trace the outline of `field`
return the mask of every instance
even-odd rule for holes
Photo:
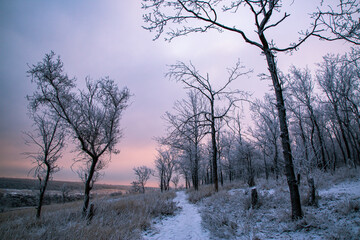
[[[41,220],[36,220],[35,215],[36,210],[35,208],[38,192],[36,188],[37,181],[29,179],[22,179],[0,178],[1,207],[3,211],[0,215],[0,229],[1,239],[138,239],[143,231],[150,227],[152,218],[173,214],[177,209],[172,200],[175,194],[172,192],[162,194],[154,189],[149,188],[147,194],[124,194],[130,190],[130,186],[109,185],[101,184],[95,185],[90,202],[94,204],[94,216],[91,221],[83,218],[81,214],[82,200],[82,183],[74,182],[70,182],[52,181],[49,185],[46,204],[43,208]],[[61,195],[65,187],[67,190],[65,203],[62,200]]]
[[[14,208],[36,206],[37,202],[37,197],[39,192],[38,187],[38,180],[34,179],[8,178],[0,178],[0,211],[6,211]],[[46,191],[44,202],[45,205],[56,203],[72,202],[83,198],[83,183],[79,182],[54,181],[50,181]],[[98,196],[97,197],[109,195],[114,196],[122,195],[128,191],[131,187],[120,185],[95,184],[94,188],[92,192],[92,197]]]

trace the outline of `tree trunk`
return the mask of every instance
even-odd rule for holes
[[[160,188],[162,193],[164,189],[162,188],[164,188],[163,183],[163,170],[161,170],[160,177]],[[186,175],[185,178],[187,179]]]
[[[267,164],[266,159],[265,149],[263,149],[263,155],[264,167],[266,180],[268,180],[269,176],[268,168]]]
[[[214,102],[213,104],[214,99],[212,99],[211,106],[211,129],[212,145],[212,149],[213,153],[212,157],[213,175],[213,180],[215,187],[215,191],[218,192],[218,179],[217,160],[217,149],[216,138],[215,119]]]
[[[285,164],[285,172],[290,192],[291,203],[292,209],[292,219],[302,218],[302,214],[300,198],[297,182],[294,172],[293,161],[291,150],[289,134],[288,130],[286,112],[282,89],[280,83],[278,76],[276,65],[273,53],[266,47],[267,43],[265,39],[262,39],[263,43],[265,43],[264,48],[264,53],[266,57],[267,62],[269,71],[271,75],[272,80],[277,102],[277,107],[279,118],[280,127],[281,133],[281,139]]]
[[[313,119],[315,127],[317,131],[318,140],[320,145],[322,166],[325,172],[327,169],[327,164],[325,152],[325,148],[323,139],[321,131],[319,126],[314,116],[312,117],[315,119]],[[312,115],[314,115],[312,110],[311,108]]]
[[[333,106],[336,118],[338,124],[340,129],[341,135],[343,139],[344,145],[345,143],[346,156],[344,160],[344,162],[346,165],[351,155],[350,149],[347,137],[345,133],[345,131],[340,117],[338,111],[338,107],[335,102],[334,104],[333,102]]]
[[[215,137],[212,137],[212,141],[213,147],[212,145],[213,150],[212,163],[213,175],[212,173],[213,178],[213,182],[215,187],[215,191],[218,192],[218,178],[217,161],[217,149]],[[215,135],[215,127],[212,126],[212,135]]]
[[[209,169],[206,169],[206,184],[210,184],[210,178]]]
[[[314,181],[313,177],[312,179],[311,177],[308,181],[309,189],[308,204],[311,206],[315,206],[317,205],[316,196],[316,191]]]
[[[252,209],[256,208],[256,207],[258,203],[258,198],[257,187],[256,189],[255,187],[251,189],[251,208],[254,208]]]
[[[144,195],[145,191],[145,186],[142,182],[141,184],[142,188],[142,192]]]
[[[300,115],[300,113],[298,118],[299,122],[299,127],[301,131],[301,137],[304,149],[305,159],[307,165],[309,162],[309,156],[307,144],[306,136],[305,132],[303,128],[302,119]],[[303,160],[301,160],[300,165],[301,169],[302,168],[304,167]],[[306,171],[308,171],[307,169]]]
[[[39,176],[40,184],[40,189],[39,200],[37,208],[36,217],[38,220],[41,216],[41,212],[44,196],[47,186],[48,181],[50,176],[50,169],[48,165],[43,187],[41,184],[41,179]]]
[[[93,158],[92,161],[92,163],[89,172],[88,176],[86,179],[85,183],[84,200],[82,212],[83,217],[86,217],[87,211],[89,205],[90,197],[90,192],[92,188],[91,183],[92,183],[92,179],[94,174],[96,165],[98,160],[97,158]]]
[[[275,145],[274,146],[275,150],[274,159],[273,158],[275,172],[276,180],[278,180],[279,174],[278,157],[279,159],[278,153],[278,149],[276,141],[276,138],[274,141]]]
[[[199,162],[198,147],[196,143],[195,145],[195,153],[194,170],[194,183],[193,181],[194,189],[197,191],[199,188],[199,175],[198,177],[199,173],[198,174],[199,170]]]

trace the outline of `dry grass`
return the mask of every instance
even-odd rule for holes
[[[273,180],[266,181],[259,179],[257,181],[257,188],[259,195],[259,205],[256,209],[251,208],[251,196],[249,188],[244,188],[228,191],[220,191],[204,199],[200,202],[202,219],[204,225],[215,239],[315,239],[359,239],[360,233],[360,219],[359,215],[360,201],[358,197],[340,199],[336,196],[332,196],[320,198],[318,207],[303,205],[303,209],[304,215],[303,219],[293,221],[291,218],[290,196],[285,179]],[[317,179],[322,179],[322,174],[326,180],[318,183],[322,188],[329,188],[335,183],[350,180],[358,179],[360,174],[351,172],[347,174],[345,170],[340,170],[339,175],[335,174],[325,173],[317,173]],[[306,197],[308,190],[308,186],[304,184],[300,188],[302,200]]]
[[[193,189],[187,190],[188,196],[188,198],[189,202],[194,203],[196,203],[204,198],[209,197],[215,193],[214,187],[211,185],[202,185],[204,186],[200,186],[198,191],[196,191]]]
[[[346,181],[347,180],[353,180],[358,178],[359,176],[359,170],[354,168],[342,167],[343,168],[338,168],[335,173],[331,172],[332,171],[324,172],[323,172],[317,169],[313,171],[312,175],[315,181],[315,183],[316,187],[321,188],[326,188],[335,184]]]
[[[196,203],[200,201],[205,198],[212,196],[214,193],[215,195],[214,185],[210,184],[211,185],[203,185],[199,186],[199,190],[197,191],[196,191],[192,188],[188,190],[187,189],[189,203],[190,202],[192,203]],[[231,189],[244,187],[246,185],[242,182],[238,181],[234,181],[232,182],[224,183],[224,185],[223,186],[219,185],[219,192],[224,191],[230,190]]]
[[[116,199],[103,198],[94,200],[95,214],[90,223],[83,219],[81,215],[81,210],[82,202],[77,202],[44,206],[41,220],[35,220],[35,209],[26,209],[10,211],[11,212],[0,213],[0,233],[2,239],[137,239],[141,238],[141,232],[149,227],[151,223],[151,219],[159,216],[173,214],[176,209],[176,204],[171,200],[175,197],[175,193],[170,192],[168,193],[153,192],[141,195],[132,195],[126,196]]]

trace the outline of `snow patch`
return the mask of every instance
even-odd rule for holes
[[[360,179],[356,180],[358,181],[346,182],[345,182],[335,185],[328,189],[320,190],[319,193],[320,196],[333,195],[338,196],[345,195],[349,195],[360,196]]]

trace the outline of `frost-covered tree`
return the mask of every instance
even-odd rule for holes
[[[331,110],[329,116],[333,124],[333,136],[335,136],[342,153],[344,164],[348,164],[352,165],[356,164],[360,164],[360,147],[359,142],[360,136],[359,132],[360,126],[359,116],[360,78],[359,55],[356,51],[349,55],[339,56],[329,55],[325,56],[323,62],[319,65],[319,69],[317,72],[317,79],[319,84],[324,92],[326,97],[325,100],[329,105]]]
[[[187,98],[176,102],[174,108],[174,113],[166,112],[164,118],[168,125],[168,132],[166,137],[159,139],[162,144],[168,145],[181,151],[183,156],[180,160],[186,161],[189,166],[192,182],[195,190],[198,190],[199,186],[199,178],[200,150],[201,141],[205,136],[209,128],[205,125],[203,113],[206,111],[206,105],[203,96],[194,90],[192,90],[187,93]]]
[[[170,79],[174,79],[175,81],[183,83],[186,89],[190,89],[194,90],[204,98],[207,105],[207,109],[200,113],[203,117],[205,123],[210,129],[212,152],[212,168],[213,182],[215,186],[215,191],[218,191],[218,148],[216,138],[219,129],[216,127],[219,121],[225,119],[234,108],[236,106],[236,102],[245,94],[238,90],[231,90],[229,86],[234,81],[240,77],[248,73],[248,72],[243,71],[243,65],[242,67],[238,61],[234,68],[228,69],[228,76],[224,84],[216,89],[212,85],[210,79],[209,74],[201,75],[199,71],[191,63],[188,65],[182,62],[178,62],[177,64],[171,66],[168,75]]]
[[[141,188],[141,192],[144,193],[145,193],[145,187],[146,183],[149,179],[152,174],[153,174],[153,170],[150,168],[145,166],[141,166],[139,167],[134,167],[133,169],[135,174],[137,178],[137,182],[140,186]]]
[[[180,175],[176,174],[177,175],[174,175],[171,181],[174,185],[174,187],[176,190],[179,183],[180,179]]]
[[[326,8],[318,9],[318,11],[313,14],[313,18],[318,18],[318,28],[323,30],[321,34],[317,34],[320,38],[328,41],[332,41],[340,39],[343,39],[356,45],[360,45],[360,8],[360,4],[358,0],[340,0],[331,2],[333,5]]]
[[[301,70],[293,66],[290,70],[290,74],[287,78],[289,91],[289,95],[293,98],[292,106],[289,108],[304,108],[306,111],[302,117],[305,117],[309,119],[310,129],[310,144],[312,148],[314,155],[316,159],[316,165],[320,168],[326,170],[328,163],[326,153],[326,148],[324,140],[324,134],[320,124],[318,115],[316,111],[316,96],[314,92],[315,83],[312,79],[311,74],[309,69]]]
[[[251,134],[256,140],[258,145],[262,150],[261,152],[265,155],[264,158],[268,158],[272,159],[267,162],[271,162],[272,169],[277,180],[282,169],[280,162],[281,158],[280,153],[280,145],[279,141],[280,137],[280,129],[279,124],[278,117],[276,113],[276,108],[275,99],[270,95],[266,94],[263,101],[256,101],[251,105],[252,117],[254,121],[254,128],[249,130]],[[264,164],[266,165],[266,159]]]
[[[107,77],[94,81],[87,78],[85,90],[74,91],[76,84],[76,79],[68,77],[63,71],[63,64],[60,57],[56,57],[54,52],[46,54],[43,61],[31,66],[28,72],[31,76],[32,82],[36,85],[37,89],[32,96],[28,97],[31,105],[35,110],[40,106],[47,108],[51,115],[60,118],[67,128],[70,135],[73,139],[80,157],[79,161],[84,164],[83,170],[85,171],[83,175],[85,185],[84,194],[83,215],[85,215],[89,205],[90,192],[92,188],[94,177],[98,176],[98,172],[106,167],[112,153],[118,153],[116,146],[122,136],[119,126],[122,113],[126,109],[130,94],[127,88],[119,89],[116,83]]]
[[[166,149],[159,149],[157,150],[158,154],[156,159],[155,162],[156,170],[159,178],[161,191],[166,191],[170,190],[170,182],[172,178],[173,173],[174,173],[176,161],[178,160],[178,150],[170,148]]]
[[[39,115],[35,113],[31,113],[31,117],[34,122],[35,130],[32,132],[25,132],[26,138],[26,143],[36,149],[36,152],[26,152],[25,154],[30,158],[36,166],[34,168],[34,175],[39,179],[39,197],[37,207],[36,217],[40,219],[43,201],[46,189],[49,181],[54,173],[60,170],[57,161],[62,155],[62,151],[65,144],[65,135],[59,118],[54,119],[45,114]]]

